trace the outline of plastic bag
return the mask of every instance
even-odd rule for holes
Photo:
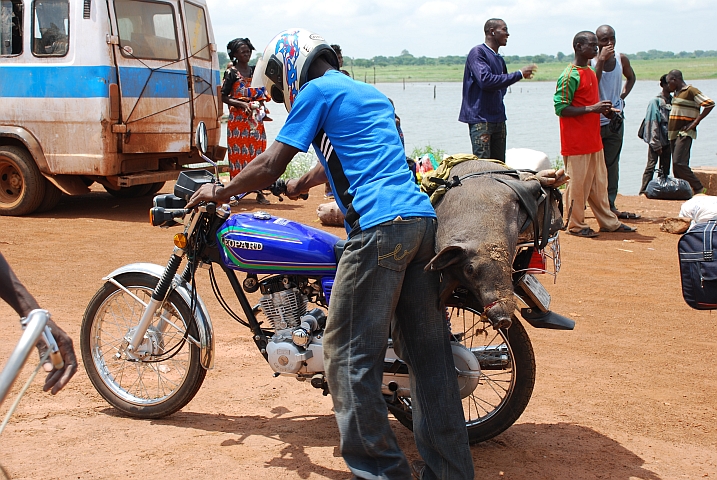
[[[654,179],[647,184],[646,193],[647,198],[654,199],[677,200],[687,200],[693,197],[693,192],[689,183],[685,180],[667,176],[658,176],[658,178]]]

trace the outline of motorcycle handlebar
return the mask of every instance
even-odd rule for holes
[[[287,186],[286,181],[282,179],[278,179],[275,183],[268,187],[268,190],[274,195],[278,197],[280,201],[283,201],[282,195],[286,195],[287,190]],[[303,200],[308,200],[309,195],[305,193],[299,195],[299,198]]]

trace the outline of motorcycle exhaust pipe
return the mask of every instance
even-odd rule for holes
[[[396,382],[392,381],[387,384],[389,385],[382,384],[382,394],[387,395],[396,395],[402,397],[410,397],[410,389],[406,388],[401,388]]]

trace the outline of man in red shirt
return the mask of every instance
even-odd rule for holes
[[[564,71],[558,80],[554,100],[555,112],[560,117],[561,151],[564,161],[566,172],[570,179],[566,192],[567,203],[572,209],[567,233],[578,236],[591,238],[598,235],[585,221],[584,207],[587,201],[593,211],[601,232],[631,232],[637,229],[622,224],[610,209],[607,191],[607,171],[604,160],[603,148],[600,130],[600,114],[611,116],[616,112],[609,100],[599,101],[598,81],[595,73],[588,65],[589,60],[598,55],[597,38],[593,32],[583,31],[574,36],[573,45],[575,54],[574,61]]]

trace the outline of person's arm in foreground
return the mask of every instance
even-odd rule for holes
[[[50,319],[47,324],[50,328],[59,348],[64,364],[63,369],[53,370],[51,363],[44,363],[43,368],[49,372],[42,391],[50,390],[53,395],[57,394],[70,380],[77,370],[77,362],[72,340],[66,333]],[[0,297],[5,301],[22,317],[26,317],[32,310],[40,308],[37,302],[16,276],[2,254],[0,254]]]

